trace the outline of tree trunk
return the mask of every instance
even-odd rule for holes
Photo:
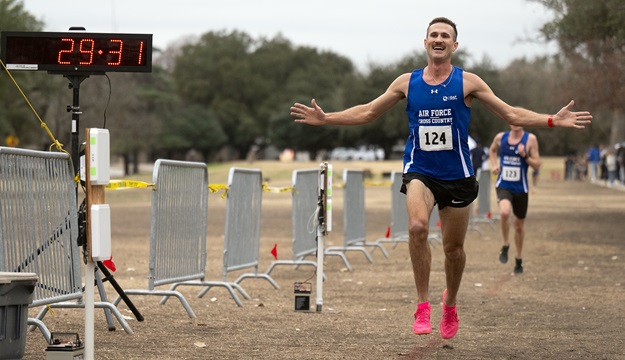
[[[612,118],[610,140],[610,145],[611,147],[618,143],[623,143],[625,140],[625,119],[622,109],[614,109],[612,113]]]
[[[125,152],[122,156],[123,160],[124,171],[124,175],[126,176],[130,175],[129,168],[129,155],[126,153]]]
[[[134,150],[133,153],[133,174],[138,174],[139,172],[139,152],[138,150]]]

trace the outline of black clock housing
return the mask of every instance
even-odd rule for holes
[[[107,72],[152,72],[152,34],[97,33],[77,32],[22,32],[2,31],[1,36],[1,58],[8,70],[23,70],[46,71],[65,75],[80,74],[95,74]]]

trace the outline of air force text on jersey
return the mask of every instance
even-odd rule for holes
[[[440,109],[420,110],[418,115],[419,119],[419,125],[436,124],[451,124],[453,121],[452,115],[452,111],[451,107],[446,109]]]

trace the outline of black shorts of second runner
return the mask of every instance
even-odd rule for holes
[[[512,205],[513,214],[519,219],[525,219],[527,213],[528,207],[528,199],[529,197],[527,193],[514,193],[507,189],[503,188],[496,188],[497,200],[498,204],[502,199],[506,199],[510,201]]]
[[[469,177],[457,180],[440,180],[420,174],[420,173],[411,172],[409,173],[404,173],[402,179],[403,184],[400,191],[405,194],[407,190],[406,185],[411,181],[415,179],[420,180],[433,193],[435,200],[440,211],[447,206],[458,208],[467,207],[478,195],[479,185],[474,176]]]

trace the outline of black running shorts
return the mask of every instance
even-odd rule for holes
[[[529,198],[528,193],[514,193],[507,189],[503,188],[496,188],[497,202],[501,201],[502,199],[506,199],[510,201],[512,205],[513,214],[519,219],[525,219],[527,213],[528,207],[528,200]]]
[[[458,208],[466,207],[472,203],[478,196],[479,185],[474,176],[469,177],[457,180],[440,180],[417,173],[411,172],[402,174],[403,183],[400,191],[405,194],[407,190],[406,185],[411,181],[416,179],[420,181],[433,193],[435,200],[438,205],[439,211],[448,206]]]

